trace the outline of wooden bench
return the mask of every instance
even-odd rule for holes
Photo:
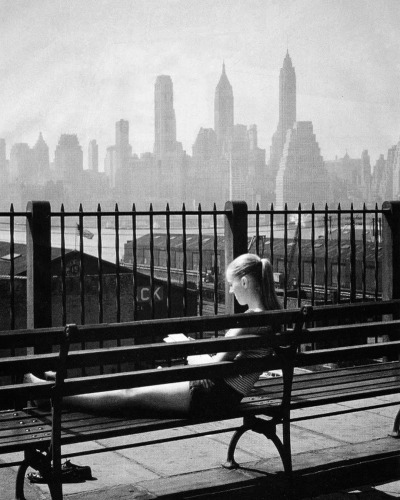
[[[62,499],[61,468],[61,445],[184,426],[194,423],[243,417],[243,425],[236,429],[228,449],[226,467],[239,467],[234,458],[235,448],[241,436],[249,429],[265,436],[275,444],[281,457],[288,481],[288,491],[290,496],[292,480],[290,426],[292,410],[399,392],[400,368],[397,358],[400,347],[400,300],[371,303],[315,307],[273,312],[146,321],[108,325],[68,326],[64,329],[57,328],[0,332],[0,341],[3,348],[25,348],[43,344],[59,346],[59,353],[14,356],[0,359],[0,373],[13,376],[57,368],[56,381],[39,384],[12,383],[0,387],[0,394],[3,399],[12,396],[18,403],[11,409],[0,413],[0,452],[5,453],[19,451],[25,453],[16,480],[16,499],[24,500],[24,478],[28,466],[37,469],[48,482],[52,499]],[[282,377],[259,379],[250,396],[243,400],[237,412],[228,415],[216,414],[206,418],[182,418],[170,416],[145,415],[135,418],[101,416],[62,409],[62,396],[211,377],[221,377],[257,369],[264,371],[282,370]],[[280,335],[206,338],[190,342],[129,345],[74,351],[69,346],[86,342],[103,342],[107,339],[151,338],[156,331],[161,337],[176,332],[203,334],[238,327],[272,324],[283,326]],[[255,348],[263,346],[273,346],[277,355],[266,359],[248,360],[200,365],[175,365],[174,360],[181,360],[190,355]],[[352,361],[362,359],[363,365],[332,368],[293,376],[294,366],[308,367]],[[94,366],[128,363],[128,372],[85,375]],[[25,407],[24,400],[51,397],[51,412]],[[385,342],[365,344],[367,337],[385,337]],[[345,410],[340,413],[371,408],[367,402],[358,408]],[[277,436],[276,426],[283,425],[283,440]],[[168,365],[161,370],[155,367],[162,359]],[[317,349],[306,352],[304,345],[315,344]],[[398,434],[398,417],[393,431]],[[73,376],[66,377],[68,370],[74,370]],[[192,432],[185,437],[196,437]],[[145,370],[142,363],[149,363]]]

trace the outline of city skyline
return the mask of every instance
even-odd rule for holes
[[[102,171],[106,148],[114,143],[114,123],[121,119],[129,120],[132,149],[135,154],[153,150],[154,135],[153,96],[155,78],[161,74],[171,75],[174,86],[174,104],[176,115],[177,138],[189,155],[200,128],[213,127],[214,88],[220,76],[223,60],[235,97],[235,123],[257,124],[260,147],[269,150],[278,119],[278,77],[283,57],[288,49],[296,69],[298,120],[312,120],[324,160],[348,154],[359,158],[364,149],[368,149],[373,163],[398,141],[400,108],[397,86],[399,74],[396,25],[400,19],[396,1],[375,1],[343,0],[332,4],[318,0],[290,2],[248,0],[228,2],[154,1],[117,1],[51,2],[44,0],[33,3],[23,0],[13,3],[1,0],[3,54],[0,59],[3,77],[3,112],[0,118],[0,136],[6,139],[8,156],[12,144],[18,142],[35,143],[41,130],[51,152],[51,160],[61,133],[76,134],[84,151],[86,168],[88,143],[95,139],[99,147],[99,167]]]

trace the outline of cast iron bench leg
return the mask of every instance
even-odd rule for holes
[[[47,479],[50,495],[52,500],[62,500],[63,497],[62,492],[62,486],[60,474],[56,477],[53,471],[48,455],[42,453],[39,451],[30,449],[25,451],[25,457],[18,469],[16,480],[15,497],[16,500],[26,500],[24,493],[24,485],[26,472],[29,467],[31,467],[39,471],[43,478]]]
[[[227,454],[227,460],[222,466],[228,469],[235,469],[240,467],[234,458],[235,449],[242,435],[249,430],[262,434],[268,439],[271,440],[277,449],[281,458],[285,474],[286,494],[288,499],[294,499],[293,476],[290,443],[290,430],[288,421],[283,423],[284,442],[282,442],[276,433],[276,422],[273,420],[266,420],[254,417],[244,417],[242,426],[236,430],[230,442]]]
[[[24,487],[25,475],[27,470],[29,466],[28,460],[24,460],[21,464],[18,469],[16,480],[15,499],[18,500],[26,500],[24,494]]]
[[[389,433],[390,436],[396,438],[400,438],[400,409],[397,414],[394,422],[393,429],[391,433]]]
[[[249,430],[262,434],[267,438],[272,441],[280,454],[285,472],[290,476],[292,472],[292,467],[290,449],[286,450],[284,445],[276,433],[276,422],[273,420],[265,420],[254,417],[244,417],[242,426],[235,431],[228,448],[227,457],[227,461],[222,465],[226,468],[231,469],[238,468],[239,464],[234,460],[234,455],[237,444],[243,434]]]

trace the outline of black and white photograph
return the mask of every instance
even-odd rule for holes
[[[400,0],[0,0],[0,498],[6,500],[173,500],[379,500],[400,498]]]

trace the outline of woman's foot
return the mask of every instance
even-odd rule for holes
[[[41,379],[38,377],[37,377],[31,373],[26,373],[23,378],[23,383],[42,383],[46,381],[42,379]]]
[[[44,372],[44,373],[46,381],[51,381],[56,379],[56,372],[54,371],[48,371]]]
[[[50,399],[36,399],[29,402],[28,401],[28,406],[35,407],[39,408],[43,410],[50,410],[51,406]],[[43,383],[47,381],[42,379],[38,377],[37,377],[31,373],[26,373],[23,378],[23,383],[35,383],[33,384],[39,383]]]

